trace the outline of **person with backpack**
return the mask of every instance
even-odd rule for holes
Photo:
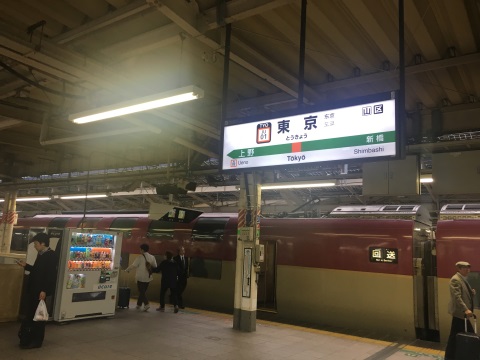
[[[139,246],[141,255],[137,257],[131,265],[124,270],[128,273],[131,269],[136,268],[136,272],[135,277],[139,294],[138,296],[136,309],[139,311],[144,303],[143,311],[148,311],[150,307],[148,298],[147,298],[146,294],[149,284],[153,279],[152,272],[157,266],[156,260],[154,256],[149,253],[149,244],[143,244]]]

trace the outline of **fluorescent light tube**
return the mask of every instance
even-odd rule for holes
[[[430,175],[421,175],[420,178],[420,182],[423,183],[430,183],[434,182],[433,177]]]
[[[262,190],[283,189],[293,189],[306,188],[327,187],[334,186],[337,184],[333,181],[320,181],[318,182],[312,182],[304,183],[300,182],[296,183],[280,183],[266,184],[262,184],[261,187]]]
[[[49,197],[24,197],[22,198],[16,198],[16,202],[26,202],[33,201],[31,202],[40,201],[47,201],[52,199]]]
[[[72,195],[60,196],[60,199],[66,200],[79,199],[83,199],[88,198],[86,199],[93,198],[104,198],[108,196],[105,194],[92,194],[90,195]]]
[[[130,114],[167,106],[204,97],[204,91],[196,86],[189,86],[152,95],[111,105],[73,114],[69,116],[69,120],[78,124],[82,124]]]

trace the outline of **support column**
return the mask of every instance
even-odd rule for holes
[[[16,212],[16,204],[17,192],[12,192],[6,194],[3,207],[3,214],[0,223],[0,240],[1,242],[0,253],[10,253],[10,250],[12,238],[14,224],[16,224],[17,218],[18,216]]]
[[[259,176],[254,173],[243,173],[240,180],[240,194],[238,218],[235,286],[234,307],[234,318],[233,329],[248,332],[256,331],[257,289],[259,265],[257,261],[260,255],[259,243],[260,227],[261,187]]]

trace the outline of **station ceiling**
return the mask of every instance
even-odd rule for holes
[[[399,0],[311,0],[307,1],[303,104],[299,101],[301,0],[17,0],[0,2],[0,192],[4,194],[16,190],[20,196],[131,191],[186,180],[219,188],[238,185],[238,176],[218,171],[223,107],[226,120],[260,115],[272,116],[281,111],[330,103],[399,89]],[[480,0],[404,0],[407,154],[419,156],[423,172],[429,172],[431,153],[480,150]],[[167,108],[79,126],[68,121],[69,114],[189,85],[196,85],[205,91],[202,99]],[[478,194],[439,198],[431,195],[433,189],[423,186],[424,198],[364,198],[361,184],[351,182],[342,187],[265,193],[264,200],[289,202],[293,208],[309,202],[326,201],[333,203],[390,203],[418,201],[480,201]],[[154,202],[194,206],[204,202],[212,208],[235,206],[239,193],[226,191],[169,196],[150,194],[88,200],[88,209],[144,209]],[[282,180],[335,179],[354,179],[362,177],[362,163],[351,163],[345,168],[344,164],[315,164],[306,168],[275,169],[274,177]],[[16,208],[27,211],[82,210],[87,208],[82,200],[56,200],[39,203],[18,203]],[[226,24],[231,24],[231,34],[228,91],[224,92]]]

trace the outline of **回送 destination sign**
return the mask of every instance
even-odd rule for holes
[[[272,119],[262,121],[229,126],[224,127],[223,161],[222,169],[243,169],[259,167],[364,158],[390,156],[396,156],[395,99],[347,107]]]

